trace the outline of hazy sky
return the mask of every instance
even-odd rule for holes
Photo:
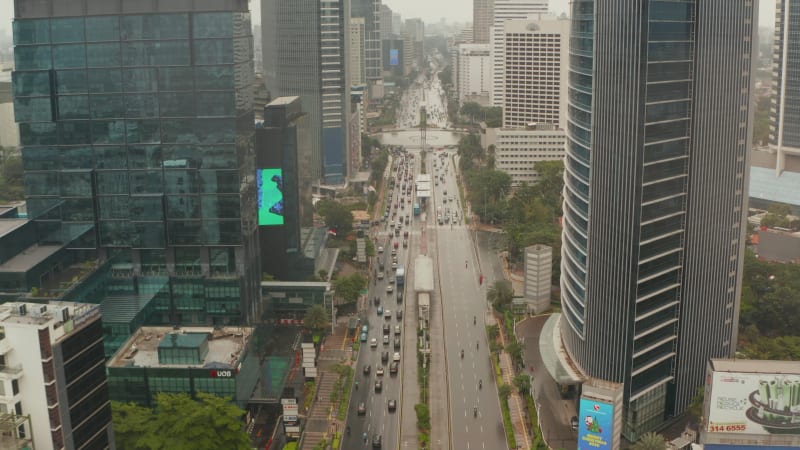
[[[426,22],[430,23],[437,22],[443,17],[450,21],[466,22],[472,20],[472,0],[382,0],[394,10],[401,13],[404,18],[420,17]],[[0,34],[11,31],[11,19],[13,15],[13,0],[0,0]],[[775,0],[760,0],[759,24],[768,26],[774,24],[774,16]],[[568,0],[550,0],[550,9],[557,13],[566,12],[568,8]],[[260,0],[251,0],[251,8],[256,13],[259,9]],[[254,22],[259,22],[261,18],[254,14]]]

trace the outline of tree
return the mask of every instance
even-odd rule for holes
[[[501,399],[505,401],[510,396],[511,392],[511,388],[508,384],[504,384],[498,387],[498,394]]]
[[[477,118],[482,117],[483,113],[483,108],[478,103],[474,102],[464,102],[460,109],[461,116],[462,115],[470,118],[470,122],[475,122]]]
[[[506,350],[512,358],[513,362],[517,365],[521,365],[523,362],[523,354],[524,346],[520,342],[515,339],[511,339],[513,340],[506,346]]]
[[[531,387],[530,378],[528,375],[521,374],[514,377],[513,381],[515,386],[520,393],[525,393],[529,392]]]
[[[356,273],[349,276],[340,277],[334,281],[334,286],[337,296],[347,303],[354,302],[359,298],[363,289],[367,288],[367,279],[359,273]]]
[[[338,202],[331,200],[320,200],[317,204],[317,211],[323,218],[328,227],[336,230],[338,236],[345,236],[351,231],[354,219],[351,211],[345,206]]]
[[[699,421],[703,417],[704,395],[704,387],[700,385],[697,389],[696,393],[692,400],[688,410],[689,414],[695,421]]]
[[[214,450],[221,448],[232,449],[251,449],[251,443],[242,421],[245,411],[233,404],[229,399],[198,391],[196,401],[187,394],[175,394],[161,393],[156,396],[157,406],[154,410],[133,404],[124,404],[112,402],[113,417],[117,444],[119,448],[127,450]]]
[[[318,332],[327,329],[330,323],[328,315],[322,305],[312,305],[306,312],[303,321],[304,326],[309,329]]]
[[[643,435],[631,448],[634,450],[666,450],[666,442],[663,436],[652,432],[648,432]]]
[[[498,280],[492,285],[487,293],[487,300],[492,303],[493,307],[498,310],[501,311],[505,310],[511,303],[513,299],[513,290],[510,282],[506,280]]]

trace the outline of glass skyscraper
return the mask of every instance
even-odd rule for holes
[[[752,133],[751,81],[751,53],[757,24],[752,0],[577,0],[572,3],[568,105],[568,142],[565,177],[562,264],[562,337],[569,354],[587,378],[615,382],[623,389],[622,434],[632,440],[685,412],[703,379],[708,358],[733,356],[736,343],[744,239],[749,151]]]
[[[777,0],[776,5],[776,19],[773,64],[773,100],[770,117],[770,133],[769,140],[770,148],[777,153],[776,171],[778,176],[787,168],[795,171],[800,163],[800,42],[797,38],[797,34],[800,30],[800,3],[796,0]]]
[[[256,203],[252,108],[253,60],[251,26],[247,1],[189,2],[178,0],[81,0],[72,2],[17,0],[14,21],[15,70],[13,77],[16,119],[20,129],[28,209],[44,240],[95,253],[100,261],[114,261],[114,276],[128,279],[136,295],[157,291],[154,322],[212,324],[239,323],[247,319],[257,294],[260,277],[256,228]]]

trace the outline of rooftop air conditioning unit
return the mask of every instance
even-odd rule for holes
[[[27,305],[25,304],[20,304],[16,305],[16,311],[18,315],[22,316],[27,314]]]
[[[59,312],[59,319],[63,324],[63,322],[67,322],[70,318],[69,308],[67,307],[62,307]]]
[[[41,305],[36,308],[38,311],[39,315],[44,315],[47,311],[47,306],[45,305]]]

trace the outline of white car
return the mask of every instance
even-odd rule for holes
[[[399,362],[400,360],[400,353],[398,352],[394,352],[393,357],[393,361],[395,361]]]
[[[370,341],[370,346],[374,348],[376,348],[378,344],[377,340],[376,338],[372,338]]]
[[[381,246],[379,246],[378,249],[378,253],[382,253],[384,252],[384,248]]]
[[[393,284],[388,284],[386,288],[386,292],[390,294],[394,292]]]
[[[384,310],[384,317],[388,319],[392,318],[391,317],[391,311],[389,309],[385,309],[387,310]]]
[[[376,376],[383,376],[384,374],[384,369],[382,366],[378,366],[378,367],[376,370]]]

